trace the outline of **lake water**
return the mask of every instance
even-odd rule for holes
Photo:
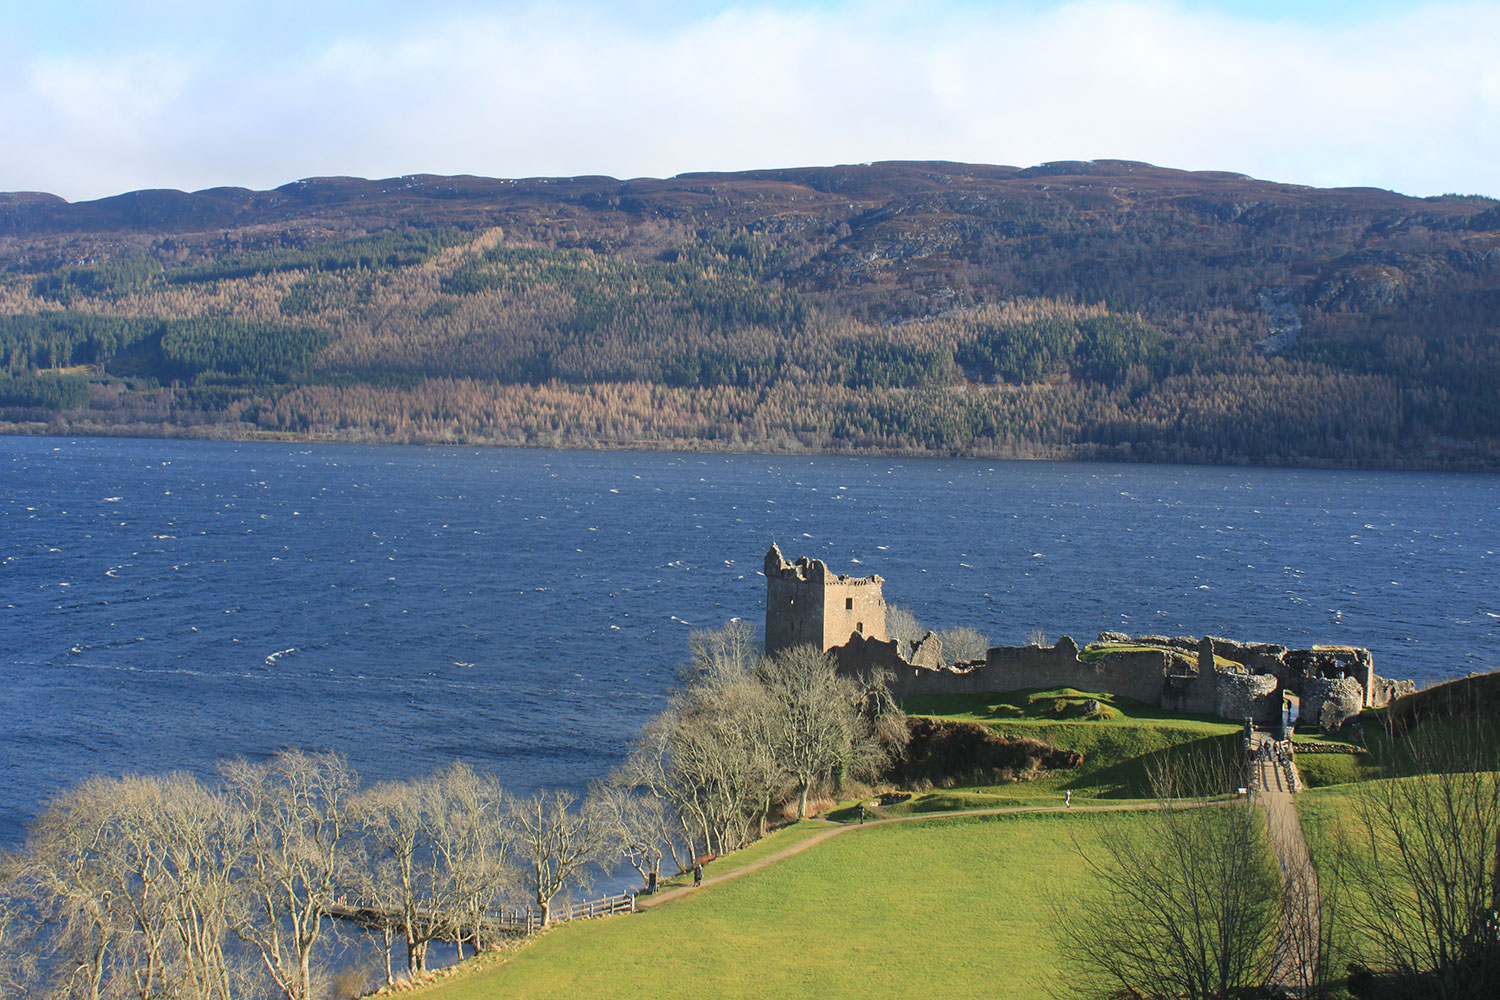
[[[461,757],[521,792],[546,784],[579,787],[613,768],[641,723],[661,707],[690,630],[763,615],[762,557],[772,539],[788,554],[824,558],[835,571],[885,576],[885,594],[933,627],[974,625],[998,643],[1022,643],[1034,629],[1090,640],[1099,630],[1228,636],[1298,646],[1327,641],[1371,647],[1379,672],[1429,683],[1499,666],[1500,592],[1496,585],[1500,476],[1160,466],[417,448],[0,437],[0,844],[15,844],[45,797],[91,774],[186,769],[208,775],[218,760],[296,746],[342,750],[367,779],[414,776]]]

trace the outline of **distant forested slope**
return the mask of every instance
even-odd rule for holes
[[[73,205],[46,194],[0,194],[0,430],[250,436],[265,433],[362,440],[883,452],[1416,467],[1500,467],[1500,201],[1472,195],[1417,199],[1371,189],[1322,190],[1116,160],[1022,168],[941,163],[890,163],[626,181],[595,177],[506,181],[471,177],[325,178],[271,190],[145,191]]]

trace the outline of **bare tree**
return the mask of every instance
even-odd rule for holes
[[[483,946],[483,920],[485,911],[502,897],[515,880],[509,857],[510,842],[503,820],[501,787],[492,777],[477,774],[466,764],[457,762],[425,781],[426,811],[433,831],[429,863],[435,867],[428,881],[434,889],[433,909],[447,910],[446,922],[451,926],[461,959],[465,940],[470,941],[477,953]]]
[[[756,673],[772,706],[769,728],[773,759],[796,791],[798,820],[806,817],[809,792],[821,783],[837,783],[859,771],[873,771],[880,755],[873,725],[860,711],[866,695],[857,682],[839,675],[833,659],[810,644],[784,651],[764,661]]]
[[[139,888],[133,900],[138,934],[155,939],[155,947],[161,947],[161,979],[179,996],[232,1000],[238,984],[225,946],[237,909],[236,865],[242,853],[246,830],[243,818],[227,796],[187,775],[176,774],[163,777],[125,778],[120,785],[124,798],[120,820],[121,858]],[[153,995],[149,987],[141,991],[142,998]]]
[[[17,881],[33,901],[57,994],[69,997],[135,996],[147,1000],[162,996],[228,1000],[235,986],[224,948],[232,899],[229,874],[241,839],[222,797],[184,774],[164,777],[95,778],[53,799],[29,836]]]
[[[941,644],[944,661],[949,666],[984,660],[991,645],[990,638],[971,627],[964,626],[952,629],[939,630],[936,634]]]
[[[748,656],[747,630],[726,628],[694,637],[694,666],[684,671],[684,685],[663,713],[646,725],[627,761],[613,779],[615,785],[641,790],[664,805],[680,826],[690,858],[702,853],[719,854],[742,847],[757,830],[764,836],[772,810],[794,794],[802,817],[806,815],[808,794],[818,785],[874,773],[908,735],[899,715],[880,676],[864,685],[838,675],[832,660],[811,647],[785,651],[770,659]]]
[[[679,682],[685,687],[731,680],[748,675],[762,658],[762,650],[753,625],[737,617],[716,629],[692,631],[688,638],[690,660],[679,672]]]
[[[342,756],[331,753],[310,754],[294,749],[281,752],[264,765],[235,760],[223,768],[224,777],[247,823],[246,856],[239,883],[249,902],[243,918],[236,923],[237,934],[257,951],[269,975],[288,1000],[312,1000],[314,993],[312,954],[319,941],[325,913],[339,891],[355,881],[346,856],[351,823],[349,809],[359,781]]]
[[[384,847],[372,841],[361,838],[351,848],[351,865],[357,873],[356,882],[351,888],[362,907],[379,916],[374,928],[383,936],[384,980],[386,986],[392,986],[395,982],[392,953],[397,934],[401,932],[404,897],[396,861]],[[356,810],[361,809],[362,805],[356,804]]]
[[[637,871],[648,886],[660,875],[664,860],[669,856],[681,871],[693,857],[690,851],[681,851],[680,826],[676,818],[670,814],[662,799],[642,790],[616,783],[607,783],[590,788],[590,799],[594,801],[604,822],[608,824],[614,848]]]
[[[17,855],[0,851],[0,1000],[12,1000],[29,995],[37,976],[34,938],[36,923],[21,883],[22,859]]]
[[[430,896],[422,882],[424,861],[431,849],[432,833],[424,807],[422,786],[416,782],[388,781],[370,788],[357,798],[353,805],[353,818],[366,836],[382,849],[389,863],[377,865],[374,872],[388,880],[367,887],[370,892],[389,902],[393,920],[403,935],[406,947],[408,974],[415,975],[425,974],[427,945],[442,929],[430,909]]]
[[[703,846],[703,826],[692,810],[691,796],[679,780],[675,761],[672,754],[673,732],[676,726],[675,711],[670,708],[646,723],[625,760],[611,777],[611,784],[620,788],[637,791],[659,803],[664,813],[670,813],[684,842],[689,858],[697,856],[697,847]]]
[[[29,833],[20,879],[38,911],[39,920],[52,928],[45,945],[56,995],[100,1000],[132,964],[128,957],[131,920],[129,898],[123,890],[130,888],[114,864],[116,834],[113,783],[97,777],[52,799]]]
[[[1356,797],[1354,835],[1341,844],[1338,870],[1355,897],[1369,901],[1350,913],[1349,923],[1364,942],[1379,981],[1372,985],[1370,995],[1455,1000],[1493,996],[1500,981],[1500,772],[1500,760],[1491,726],[1470,708],[1457,717],[1426,719],[1406,734],[1392,733],[1394,759],[1389,778],[1361,784]]]
[[[704,678],[677,694],[663,713],[647,724],[615,780],[645,790],[668,805],[679,818],[690,855],[722,853],[742,846],[758,818],[762,826],[780,783],[771,748],[770,705],[764,687],[754,677],[723,674]]]
[[[763,832],[782,780],[774,757],[773,708],[763,685],[753,677],[739,677],[692,689],[675,699],[671,710],[671,761],[678,800],[699,820],[708,853],[722,854],[745,845],[754,825]]]
[[[608,846],[609,826],[589,808],[574,809],[575,797],[567,791],[542,791],[522,801],[512,800],[509,812],[520,862],[524,865],[528,889],[542,913],[542,926],[551,925],[553,900],[566,888],[586,885],[589,867],[602,858]]]
[[[1214,799],[1235,777],[1234,760],[1210,752],[1195,758],[1175,757],[1150,774],[1158,808],[1144,815],[1138,829],[1104,841],[1102,855],[1080,850],[1085,864],[1105,891],[1087,920],[1059,913],[1059,934],[1070,961],[1079,969],[1080,991],[1098,997],[1133,997],[1147,999],[1225,1000],[1264,983],[1269,972],[1283,889],[1271,855],[1263,817],[1247,801]]]
[[[903,606],[888,605],[886,612],[886,632],[889,639],[898,643],[898,651],[906,655],[910,654],[912,645],[920,641],[929,632],[919,622],[911,610]]]

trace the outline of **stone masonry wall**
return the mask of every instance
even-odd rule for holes
[[[1370,651],[1346,646],[1320,646],[1298,650],[1275,644],[1249,643],[1218,637],[1131,636],[1110,632],[1100,633],[1100,641],[1159,646],[1163,649],[1113,651],[1084,663],[1075,640],[1065,636],[1053,646],[992,647],[982,663],[944,667],[940,641],[931,633],[905,650],[887,638],[881,576],[858,578],[832,574],[823,562],[802,557],[789,563],[774,543],[766,556],[767,599],[765,640],[767,653],[810,642],[835,655],[841,671],[858,676],[879,670],[890,678],[892,693],[899,698],[922,694],[957,694],[1063,687],[1116,694],[1171,710],[1272,724],[1280,720],[1284,692],[1301,696],[1301,719],[1333,729],[1366,707],[1379,706],[1416,688],[1410,681],[1392,681],[1375,675]]]
[[[1216,670],[1216,705],[1213,713],[1225,719],[1236,720],[1250,718],[1261,724],[1274,724],[1280,720],[1282,701],[1280,682],[1274,674],[1257,674],[1223,670]]]
[[[879,669],[890,673],[892,694],[899,698],[920,694],[975,693],[1066,686],[1092,691],[1106,691],[1160,705],[1164,694],[1166,655],[1153,651],[1114,654],[1089,664],[1078,659],[1078,646],[1070,637],[1063,637],[1053,646],[997,647],[990,649],[983,665],[950,668],[917,666],[896,654],[895,642],[853,641],[835,650],[842,672],[857,674]],[[1211,705],[1200,707],[1201,696],[1193,692],[1191,711],[1212,711]]]
[[[842,645],[855,634],[882,640],[887,638],[882,578],[878,576],[859,578],[832,573],[823,561],[800,557],[794,562],[787,561],[774,543],[764,559],[764,572],[767,582],[765,649],[769,653],[805,644],[814,644],[824,651]]]

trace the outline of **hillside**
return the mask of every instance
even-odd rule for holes
[[[949,454],[1488,469],[1500,462],[1500,201],[1469,195],[1420,200],[1373,189],[1317,189],[1119,161],[1016,167],[901,162],[622,181],[600,177],[500,180],[474,177],[318,178],[269,190],[143,191],[74,205],[45,193],[0,194],[0,430],[248,436],[267,434],[362,440]]]
[[[1388,717],[1396,731],[1403,733],[1427,721],[1456,720],[1488,727],[1488,720],[1500,718],[1500,670],[1476,674],[1439,684],[1397,699],[1389,706]]]

